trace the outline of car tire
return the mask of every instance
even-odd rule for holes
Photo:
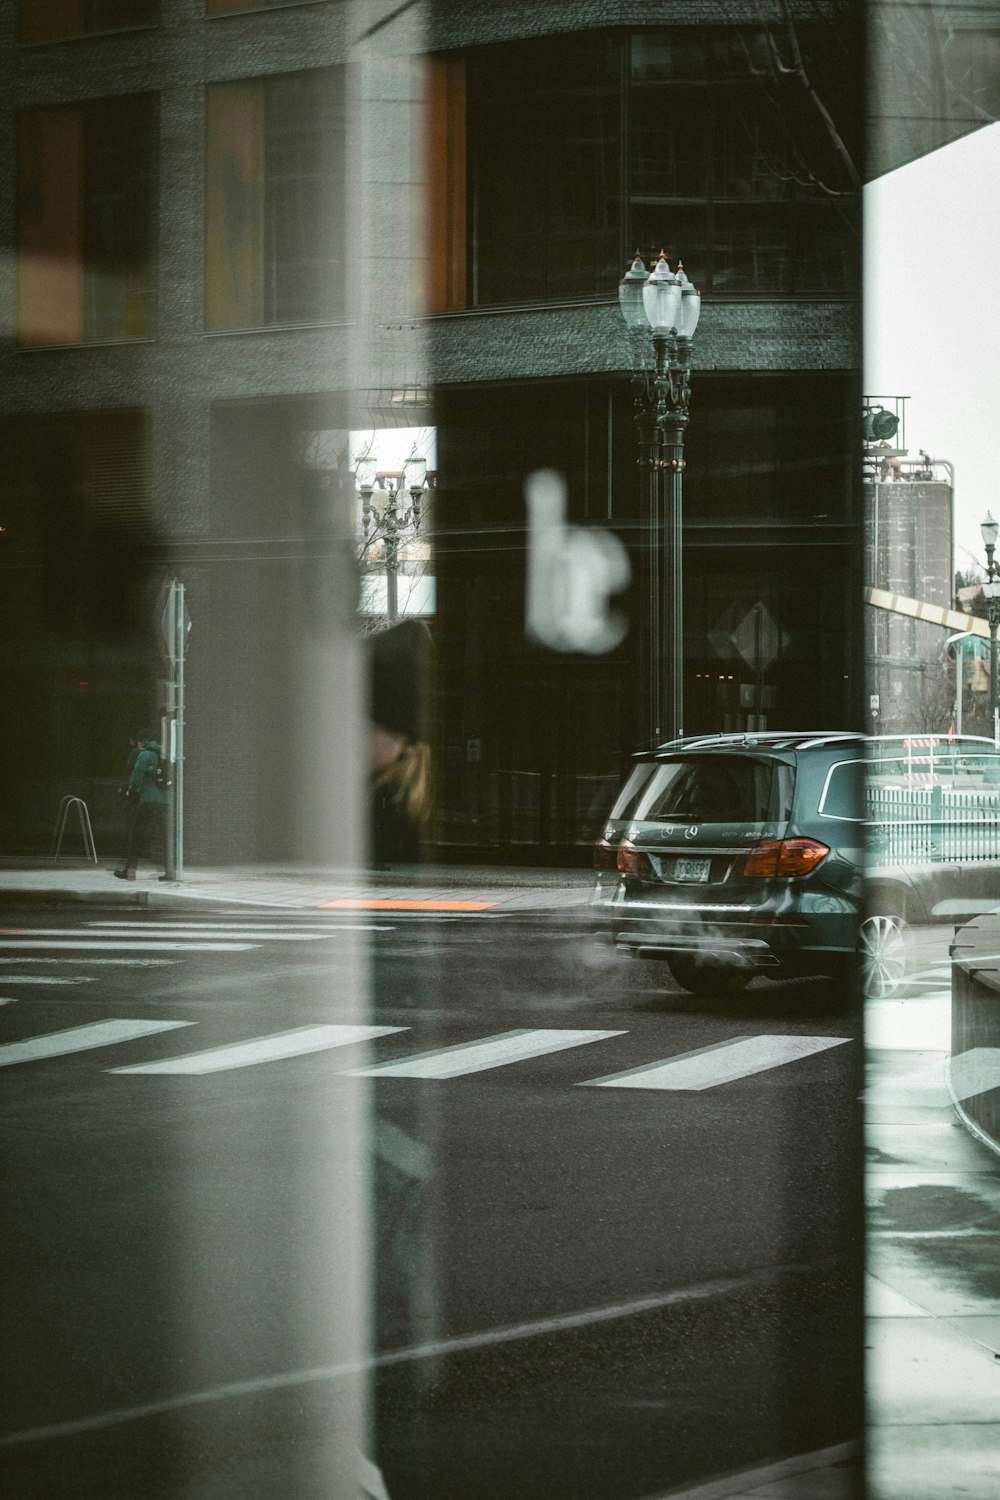
[[[874,1000],[890,998],[898,988],[905,974],[907,923],[897,912],[871,912],[861,923],[858,938],[858,953],[864,998]]]
[[[737,993],[746,988],[754,976],[754,970],[746,965],[708,960],[688,955],[677,955],[668,958],[668,966],[674,979],[682,988],[699,997],[709,997]]]

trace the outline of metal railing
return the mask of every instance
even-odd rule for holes
[[[1000,860],[1000,788],[958,789],[941,786],[882,786],[869,784],[867,793],[869,848],[880,862],[891,865]]]

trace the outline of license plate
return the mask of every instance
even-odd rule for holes
[[[708,882],[710,871],[710,859],[679,858],[674,861],[673,878],[678,881],[697,882]]]

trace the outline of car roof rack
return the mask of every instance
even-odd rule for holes
[[[865,736],[859,732],[845,731],[793,731],[765,730],[684,737],[660,744],[653,749],[642,753],[653,755],[671,754],[687,750],[766,747],[792,749],[814,748],[829,744],[864,744]]]

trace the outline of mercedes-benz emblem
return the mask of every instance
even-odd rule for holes
[[[688,839],[696,837],[699,831],[697,825],[692,825],[686,829],[685,836]]]

